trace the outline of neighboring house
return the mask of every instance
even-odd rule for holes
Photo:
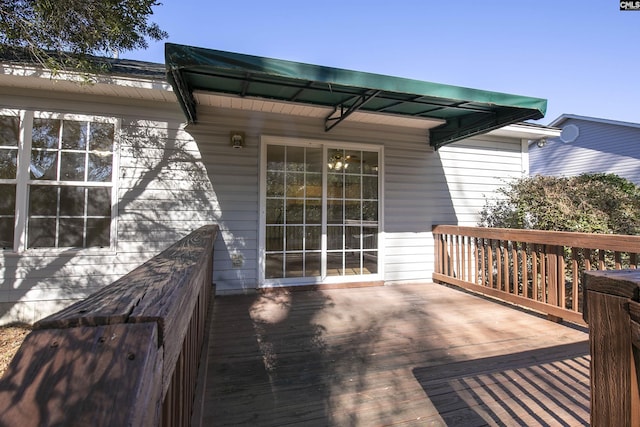
[[[0,266],[0,321],[22,320],[31,322],[111,283],[186,234],[204,224],[218,223],[221,231],[215,246],[214,277],[218,294],[248,292],[260,287],[315,284],[336,286],[430,281],[433,267],[432,225],[441,223],[475,225],[486,197],[503,185],[503,179],[528,174],[527,141],[558,136],[557,130],[519,122],[544,116],[545,100],[170,44],[167,48],[168,83],[163,65],[113,59],[111,73],[97,77],[90,85],[74,74],[54,75],[30,64],[4,61],[0,69]]]
[[[614,173],[640,185],[640,124],[567,114],[563,114],[551,123],[550,126],[561,128],[562,132],[558,138],[548,138],[545,144],[539,144],[532,142],[530,146],[530,175],[561,176],[573,176],[585,173]]]

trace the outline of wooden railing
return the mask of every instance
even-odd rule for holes
[[[593,270],[618,269],[637,269],[640,250],[640,236],[612,235],[490,228],[438,225],[433,228],[435,247],[435,270],[432,280],[458,286],[545,313],[556,320],[564,319],[584,325],[582,314],[583,292],[583,272]]]
[[[589,272],[585,273],[586,295],[585,317],[588,322],[591,359],[591,427],[629,427],[640,426],[640,270],[626,270],[628,271]]]
[[[122,278],[87,298],[37,323],[34,330],[27,336],[0,383],[0,425],[14,426],[184,426],[190,423],[199,362],[205,334],[212,290],[213,245],[217,232],[217,226],[205,226],[186,237]]]

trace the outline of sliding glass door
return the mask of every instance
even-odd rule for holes
[[[380,251],[378,246],[380,229],[379,213],[380,207],[379,163],[381,155],[378,150],[366,150],[328,146],[319,144],[289,145],[278,143],[266,143],[263,152],[262,175],[265,183],[262,199],[264,250],[263,275],[264,283],[300,284],[354,280],[374,280],[379,271]]]

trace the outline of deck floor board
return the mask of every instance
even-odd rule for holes
[[[467,426],[482,425],[570,426],[589,425],[589,356],[588,335],[585,329],[558,324],[512,307],[440,285],[427,283],[380,287],[267,293],[215,298],[210,340],[202,426],[383,426]]]

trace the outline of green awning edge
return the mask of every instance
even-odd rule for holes
[[[189,72],[206,76],[208,72],[221,71],[251,75],[258,75],[294,81],[323,83],[327,85],[326,91],[330,93],[332,85],[355,88],[363,90],[376,90],[388,93],[441,99],[445,102],[450,102],[479,105],[490,110],[491,114],[470,113],[431,130],[430,144],[436,148],[466,138],[491,131],[507,125],[531,119],[536,120],[545,116],[548,100],[543,99],[410,79],[263,57],[176,44],[168,43],[165,46],[165,60],[168,79],[176,94],[180,105],[188,121],[195,124],[197,120],[196,106],[188,76]]]

